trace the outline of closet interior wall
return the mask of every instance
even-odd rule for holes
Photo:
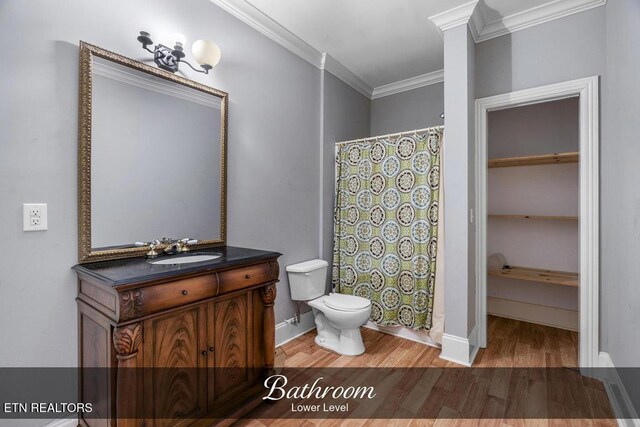
[[[574,330],[578,330],[578,308],[579,298],[577,274],[579,270],[579,232],[578,223],[579,201],[578,150],[578,97],[490,112],[488,122],[489,143],[487,255],[502,253],[505,257],[508,265],[552,271],[551,273],[525,270],[490,270],[488,278],[487,305],[490,314]],[[513,161],[503,159],[515,157],[523,158]],[[564,276],[553,271],[571,273]]]

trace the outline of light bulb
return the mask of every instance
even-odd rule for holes
[[[219,47],[214,43],[208,40],[198,40],[192,44],[192,53],[195,59],[199,64],[204,65],[209,65],[214,68],[219,62],[221,58],[221,51]]]

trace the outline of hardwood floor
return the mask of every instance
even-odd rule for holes
[[[537,367],[544,368],[567,367],[576,367],[578,363],[578,333],[571,331],[493,316],[489,316],[488,329],[488,347],[479,351],[474,363],[473,367]]]
[[[544,368],[577,366],[578,333],[574,332],[510,319],[489,316],[488,329],[488,345],[486,349],[480,349],[474,363],[474,367],[531,367]],[[357,357],[343,356],[323,349],[314,343],[315,331],[310,332],[287,343],[276,349],[276,366],[293,367],[461,367],[454,363],[439,359],[440,349],[362,327],[362,334],[366,349],[365,354]]]
[[[538,426],[616,426],[604,388],[599,381],[574,375],[580,385],[569,390],[548,390],[544,380],[540,381],[543,370],[534,371],[530,374],[522,374],[525,370],[517,370],[517,380],[508,376],[503,381],[503,387],[495,387],[496,378],[511,371],[504,369],[474,370],[480,374],[464,375],[467,382],[490,372],[491,391],[488,384],[485,391],[488,396],[479,396],[482,387],[474,385],[469,393],[469,384],[464,384],[460,387],[444,385],[441,391],[428,394],[431,390],[422,393],[422,402],[427,396],[447,395],[446,399],[456,401],[458,405],[447,403],[441,398],[441,408],[437,419],[380,419],[376,420],[360,419],[269,419],[269,410],[258,408],[248,418],[238,421],[236,425],[251,426],[427,426],[435,425],[456,426],[478,425],[503,426],[533,425]],[[276,349],[276,366],[288,368],[460,368],[460,365],[440,359],[440,349],[368,329],[362,327],[362,334],[366,349],[365,354],[357,357],[343,356],[323,349],[314,343],[315,331],[310,332]],[[488,326],[488,347],[479,351],[473,368],[552,368],[573,367],[577,365],[578,334],[574,332],[502,318],[490,316]],[[524,395],[518,382],[524,377],[524,389],[539,387],[549,405],[581,406],[585,411],[591,411],[590,406],[598,406],[591,413],[597,414],[598,419],[455,419],[455,410],[450,408],[469,405],[468,401],[475,400],[485,406],[478,412],[486,415],[490,405],[500,401],[502,414],[509,410],[504,408],[526,404],[525,399],[518,399],[518,393]],[[403,418],[409,418],[413,413],[408,405],[399,403],[392,409]],[[403,387],[410,389],[405,395],[409,401],[411,387]],[[463,368],[455,372],[466,372]],[[432,389],[438,390],[437,383]]]

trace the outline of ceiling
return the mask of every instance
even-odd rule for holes
[[[443,69],[443,42],[438,30],[427,18],[469,0],[274,0],[246,0],[264,13],[321,52],[328,53],[372,87],[376,87],[430,72]]]
[[[443,66],[443,40],[441,32],[428,18],[450,10],[469,2],[469,0],[224,0],[228,4],[245,9],[249,8],[260,15],[272,26],[278,24],[319,52],[326,53],[351,72],[360,81],[372,89],[442,70]],[[605,0],[480,0],[474,17],[476,28],[476,40],[480,41],[510,32],[509,25],[515,30],[543,22],[583,10],[603,4]]]

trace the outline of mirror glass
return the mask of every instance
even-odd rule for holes
[[[123,257],[122,249],[136,248],[136,242],[149,242],[153,240],[191,238],[203,243],[224,243],[224,141],[226,132],[223,102],[227,97],[199,90],[198,85],[185,85],[180,83],[181,77],[164,78],[160,70],[149,73],[146,65],[140,63],[141,68],[136,68],[93,54],[91,72],[90,182],[90,240],[91,254],[107,251],[121,250],[118,257]]]

